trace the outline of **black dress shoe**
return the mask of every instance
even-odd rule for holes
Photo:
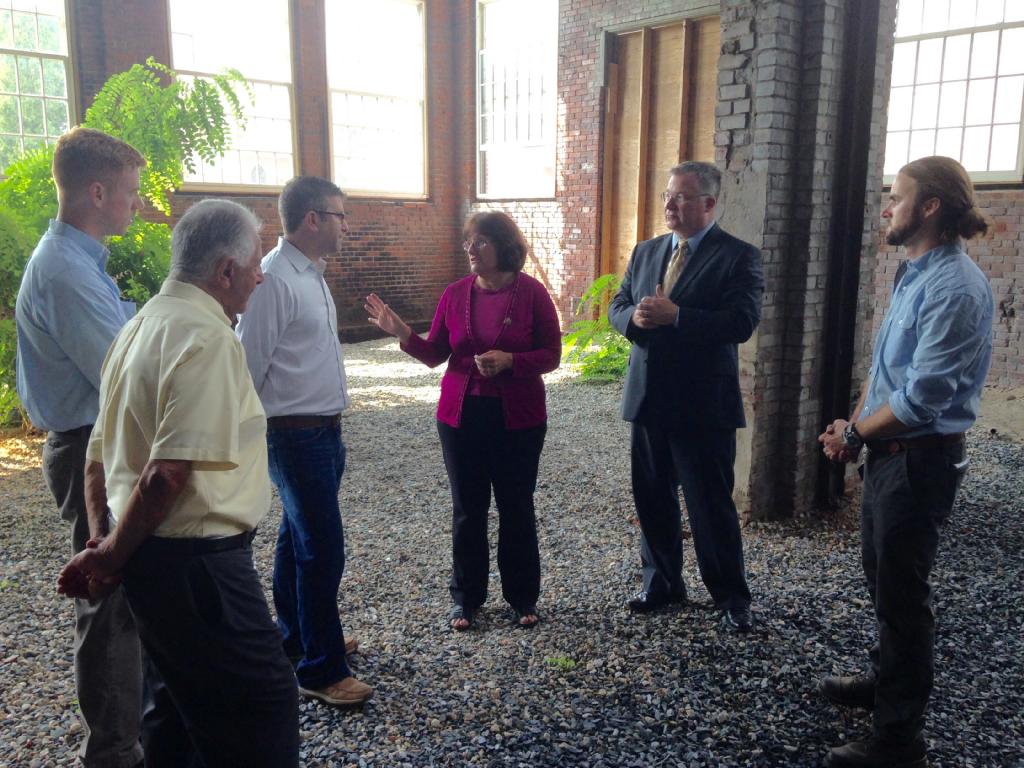
[[[723,612],[722,621],[727,628],[735,632],[744,633],[752,632],[753,625],[752,616],[749,608],[730,608]]]
[[[827,768],[928,768],[927,749],[923,738],[919,738],[909,743],[894,745],[881,742],[872,736],[831,749],[826,760]]]
[[[822,679],[819,684],[819,693],[834,704],[847,707],[857,707],[871,710],[874,706],[876,681],[873,675],[862,674],[849,676],[828,676]]]
[[[627,601],[628,608],[633,612],[642,613],[648,613],[665,607],[671,604],[682,604],[686,602],[686,594],[670,593],[665,594],[659,593],[652,593],[645,591],[641,591]]]

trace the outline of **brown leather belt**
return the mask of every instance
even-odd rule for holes
[[[886,454],[892,454],[913,449],[934,448],[965,443],[965,432],[951,434],[936,434],[905,438],[898,438],[871,440],[864,441],[866,446],[871,452]]]
[[[267,428],[268,432],[288,430],[308,429],[339,426],[341,417],[340,413],[329,415],[292,415],[268,417],[267,422]]]

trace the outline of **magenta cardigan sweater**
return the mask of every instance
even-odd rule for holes
[[[558,368],[561,355],[561,333],[556,311],[548,292],[540,282],[520,271],[512,289],[510,305],[502,331],[492,348],[513,353],[513,366],[493,378],[500,392],[507,429],[523,429],[546,423],[545,389],[540,375]],[[483,342],[473,338],[470,320],[470,303],[475,275],[471,274],[449,285],[442,294],[426,339],[414,333],[400,346],[406,352],[432,368],[447,360],[448,364],[442,380],[437,420],[456,428],[460,426],[463,402],[469,385],[471,372],[475,370],[474,355],[489,351]]]

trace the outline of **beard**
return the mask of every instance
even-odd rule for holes
[[[888,245],[895,246],[901,246],[911,239],[921,230],[923,223],[923,217],[919,208],[915,207],[909,221],[898,227],[891,225],[886,235],[886,241]]]

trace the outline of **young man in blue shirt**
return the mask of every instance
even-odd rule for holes
[[[975,205],[972,185],[962,165],[949,158],[932,156],[910,162],[896,175],[883,216],[889,221],[887,243],[904,247],[908,262],[876,339],[869,379],[850,420],[836,419],[818,439],[827,458],[840,462],[854,461],[866,445],[862,510],[862,562],[878,625],[878,643],[872,651],[870,673],[845,677],[825,677],[820,692],[834,703],[873,710],[872,736],[830,750],[828,766],[870,768],[927,766],[924,715],[934,680],[934,618],[930,574],[935,561],[940,526],[948,517],[967,466],[965,432],[975,421],[991,357],[994,302],[988,279],[964,251],[963,240],[986,232],[989,224]]]
[[[17,392],[34,426],[49,431],[43,450],[43,474],[64,519],[72,524],[72,549],[75,554],[106,533],[106,520],[89,521],[84,500],[85,451],[99,408],[100,368],[112,341],[135,310],[134,303],[121,300],[118,286],[105,270],[109,253],[103,242],[108,236],[124,234],[143,204],[139,194],[141,169],[147,162],[132,146],[99,131],[78,127],[59,138],[52,163],[60,207],[25,268],[16,303],[17,349]],[[139,638],[120,588],[100,601],[77,600],[74,649],[76,685],[85,736],[78,754],[86,768],[127,768],[143,761],[138,737],[141,706],[141,668]]]

